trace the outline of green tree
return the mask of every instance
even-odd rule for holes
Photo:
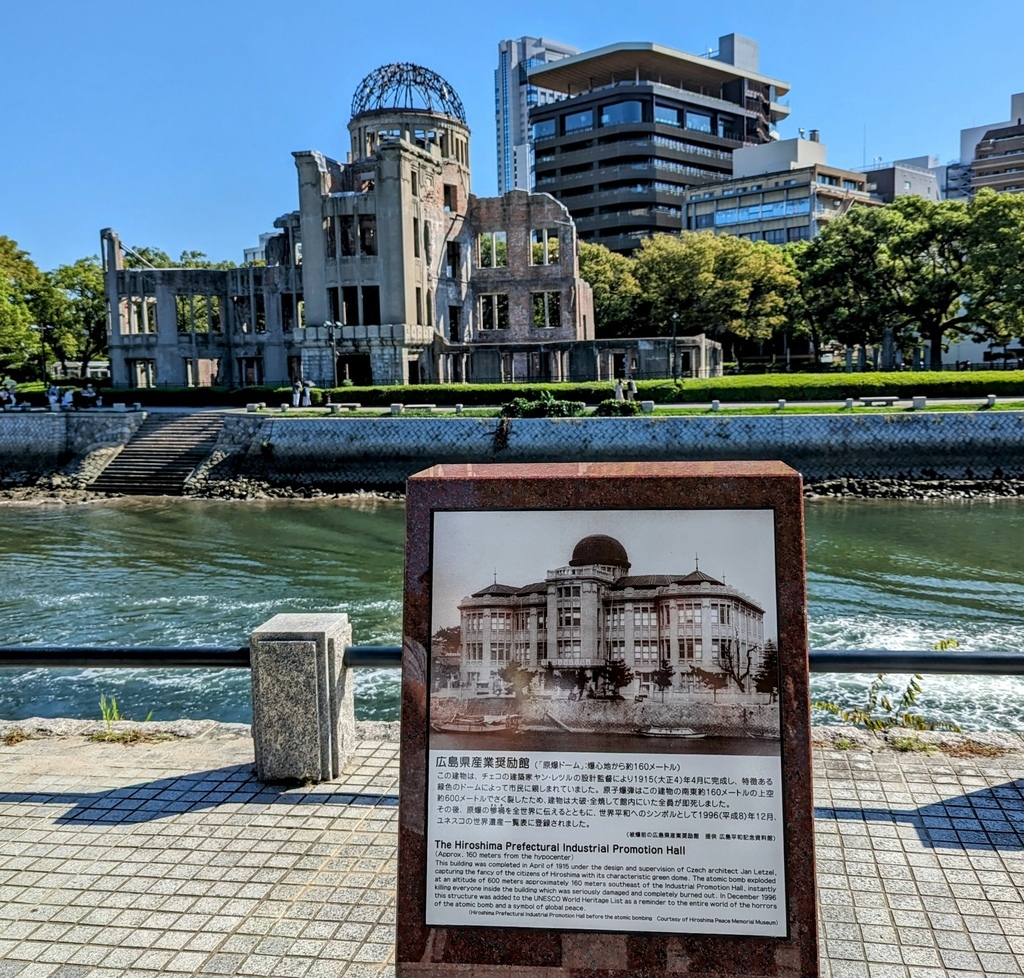
[[[579,261],[581,277],[590,285],[593,292],[595,336],[610,337],[636,335],[641,294],[640,286],[634,274],[634,262],[631,258],[612,252],[604,246],[587,242],[579,242]]]
[[[43,286],[38,294],[34,309],[45,343],[65,368],[69,359],[78,359],[84,364],[98,357],[106,356],[107,345],[106,322],[106,304],[102,268],[96,255],[45,273]]]
[[[32,373],[31,362],[37,362],[40,354],[39,339],[31,328],[34,322],[33,306],[43,285],[43,277],[27,252],[19,248],[16,242],[5,236],[0,236],[0,374],[14,373],[24,376]]]

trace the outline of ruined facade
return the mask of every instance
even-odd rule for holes
[[[499,198],[479,199],[470,193],[469,132],[459,98],[442,78],[416,65],[388,65],[366,77],[353,99],[348,162],[340,162],[315,151],[294,152],[299,184],[298,208],[273,222],[279,233],[265,243],[266,264],[225,270],[125,268],[124,250],[112,228],[102,231],[112,379],[115,386],[284,384],[300,378],[321,386],[469,381],[598,379],[658,357],[634,340],[594,343],[592,291],[579,275],[576,229],[565,207],[549,195],[514,191]],[[679,340],[679,350],[701,349],[696,359],[679,354],[678,363],[708,360],[699,340]]]

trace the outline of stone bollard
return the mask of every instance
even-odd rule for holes
[[[464,405],[460,403],[456,403],[454,406],[455,414],[459,415],[462,413]]]
[[[854,406],[854,398],[849,397],[845,399],[844,405],[846,410],[852,410]]]
[[[997,395],[992,394],[988,394],[986,397],[986,408],[994,408],[996,404]]]
[[[394,416],[401,415],[404,409],[404,404],[400,403],[391,403],[390,406],[390,413]]]
[[[344,666],[344,649],[351,644],[352,632],[347,613],[323,614],[278,614],[251,634],[250,645],[253,709],[253,733],[257,778],[268,783],[322,782],[339,776],[355,747],[355,727],[352,672]]]
[[[280,406],[280,413],[287,413],[289,409],[289,404],[283,402]]]
[[[123,402],[115,402],[112,406],[113,412],[127,412],[127,404]]]
[[[926,408],[927,400],[926,396],[917,395],[912,397],[912,410],[923,410]]]
[[[335,415],[341,412],[341,404],[329,404],[330,413]]]
[[[778,404],[777,409],[781,411],[786,409],[786,399],[778,399]]]
[[[720,411],[720,401],[717,399],[711,401],[711,411],[716,412]]]
[[[249,413],[257,413],[260,409],[260,405],[257,403],[246,403],[246,411]]]
[[[640,403],[642,413],[654,413],[654,400],[642,400]]]

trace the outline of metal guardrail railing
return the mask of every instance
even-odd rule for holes
[[[0,668],[199,668],[250,668],[249,648],[81,647],[53,648],[25,646],[0,648]],[[831,672],[852,673],[885,672],[932,674],[1024,676],[1024,651],[913,650],[909,651],[812,649],[808,655],[811,672]],[[352,668],[400,668],[402,647],[397,645],[354,645],[345,648],[345,666]]]

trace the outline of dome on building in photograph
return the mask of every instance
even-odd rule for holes
[[[607,565],[621,567],[628,570],[631,565],[626,550],[620,542],[612,537],[601,534],[587,536],[579,541],[575,547],[570,562],[570,566]]]

